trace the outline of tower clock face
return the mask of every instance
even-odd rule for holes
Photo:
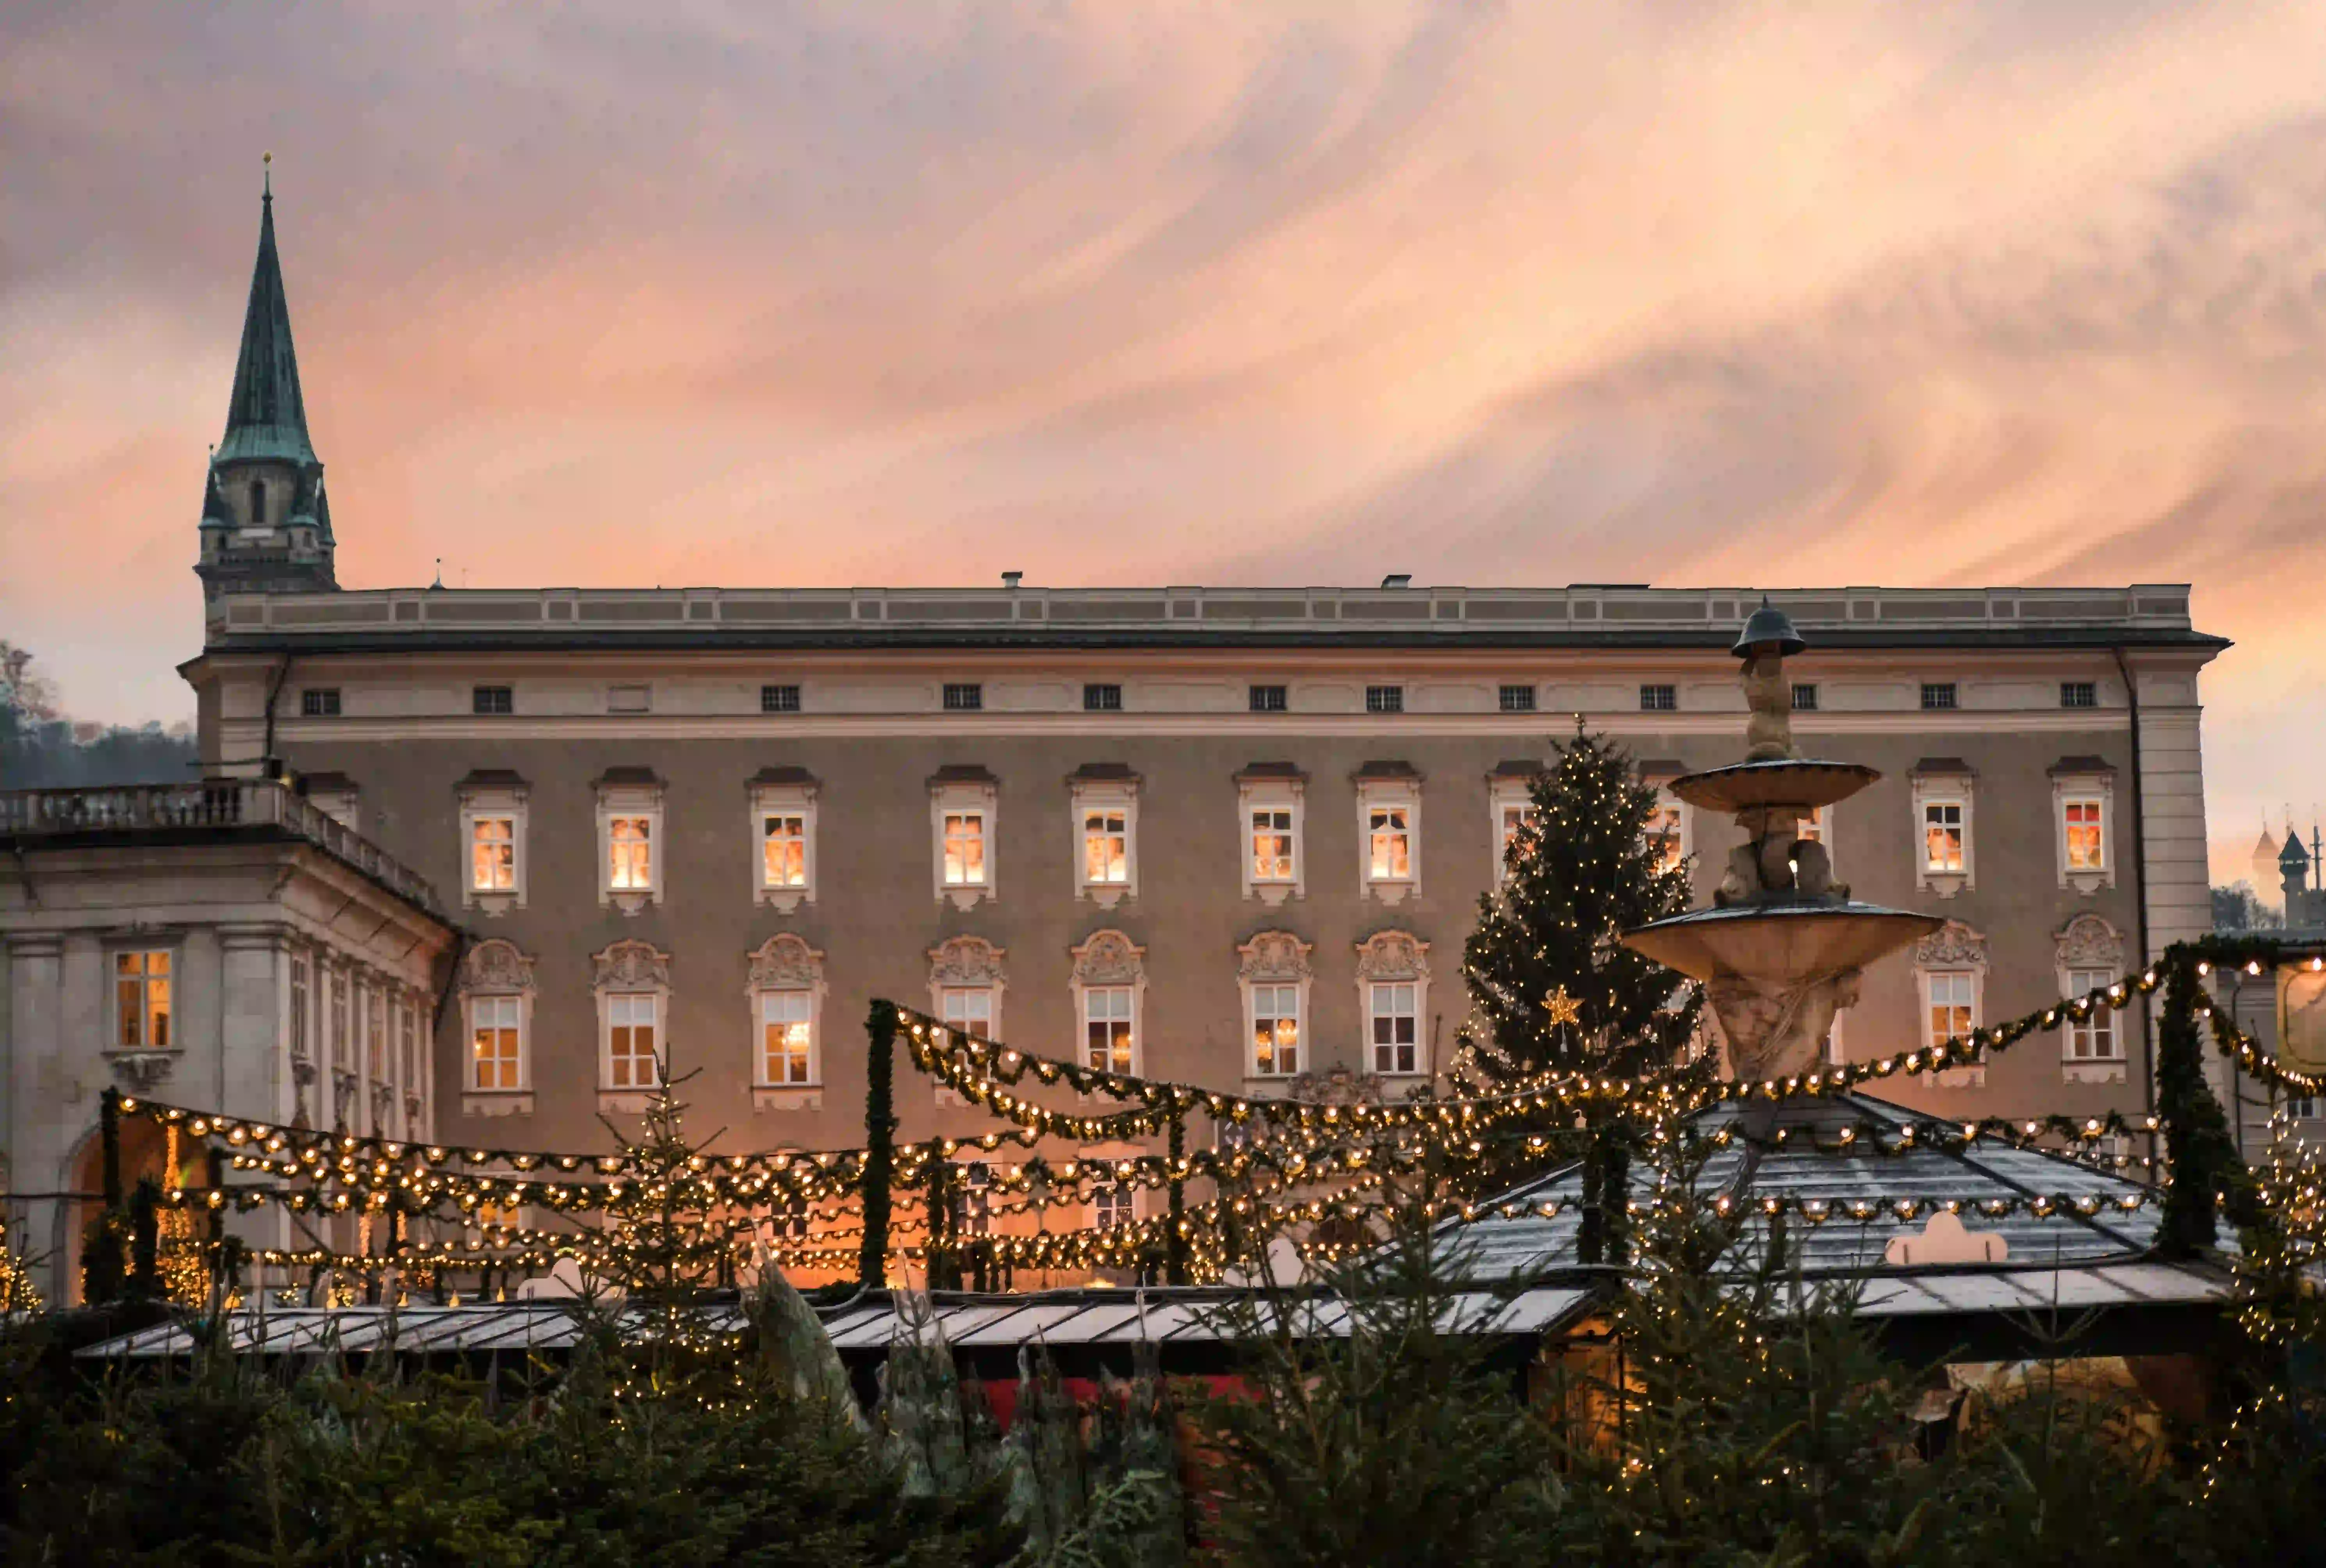
[[[2281,992],[2280,1052],[2287,1065],[2310,1075],[2326,1072],[2326,972],[2302,969],[2285,977]]]

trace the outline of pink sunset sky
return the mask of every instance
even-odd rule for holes
[[[260,152],[274,151],[278,222],[312,433],[330,472],[343,583],[507,585],[983,583],[1009,566],[1040,582],[1530,582],[1785,584],[2194,583],[2198,624],[2238,641],[2204,682],[2217,877],[2238,877],[2263,816],[2323,799],[2317,612],[2326,485],[2326,7],[2071,5],[1739,11],[1691,5],[847,3],[390,8],[163,4],[11,5],[0,30],[0,636],[34,648],[76,714],[130,722],[191,712],[172,666],[200,646],[194,548],[204,449],[220,431],[256,235]]]

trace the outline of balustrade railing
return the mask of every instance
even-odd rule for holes
[[[263,780],[215,780],[187,784],[0,791],[0,840],[99,833],[162,832],[207,829],[272,828],[313,844],[385,885],[403,897],[441,916],[442,912],[431,886],[418,874],[278,783]]]

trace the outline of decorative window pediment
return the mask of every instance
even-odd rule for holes
[[[1988,947],[1985,937],[1959,921],[1949,921],[1938,931],[1919,941],[1912,950],[1923,1016],[1921,1043],[1925,1047],[1964,1039],[1982,1022],[1984,980],[1988,969]],[[1985,1064],[1974,1062],[1943,1070],[1933,1076],[1940,1088],[1974,1088],[1985,1085]]]
[[[1310,1067],[1311,944],[1285,931],[1261,932],[1240,946],[1239,981],[1242,997],[1247,1049],[1246,1073],[1254,1080],[1279,1081],[1298,1075]]]
[[[929,989],[931,1015],[954,1030],[988,1039],[1000,1037],[1003,995],[1006,988],[1005,951],[981,938],[958,935],[928,951],[930,963]],[[935,1091],[937,1104],[957,1105],[964,1102],[952,1090],[940,1085]]]
[[[1937,932],[1918,941],[1912,949],[1914,967],[1921,969],[1986,970],[1988,966],[1987,943],[1984,936],[1961,922],[1949,920]]]
[[[1072,984],[1082,1035],[1081,1062],[1093,1070],[1125,1074],[1140,1072],[1140,1020],[1145,986],[1142,950],[1120,930],[1097,931],[1073,950]]]
[[[2126,965],[2124,934],[2098,914],[2086,913],[2073,917],[2056,935],[2056,976],[2061,997],[2074,1000],[2121,981]],[[2079,1019],[2070,1007],[2061,1023],[2064,1079],[2068,1081],[2123,1082],[2129,1077],[2124,1040],[2132,1016],[2104,1007],[2092,1007]]]

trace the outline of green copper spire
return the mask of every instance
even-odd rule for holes
[[[260,237],[225,433],[215,458],[221,463],[257,459],[311,465],[318,460],[309,439],[273,221],[270,169],[263,199]]]

